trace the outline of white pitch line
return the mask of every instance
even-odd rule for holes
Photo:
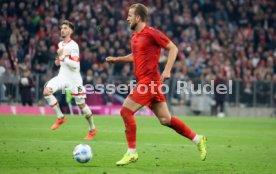
[[[91,144],[89,143],[96,144],[104,144],[121,145],[127,145],[127,143],[125,142],[117,142],[103,141],[99,140],[101,141],[94,140],[96,141],[90,141],[78,140],[74,141],[68,140],[49,140],[45,141],[38,139],[34,140],[34,139],[29,140],[23,139],[7,139],[3,141],[22,142],[26,141],[29,142],[39,142],[43,143],[47,142],[52,143],[76,143],[74,144],[84,143]],[[183,144],[179,144],[161,143],[142,143],[138,145],[140,146],[158,146],[175,147],[197,147],[193,144],[186,144],[189,142],[183,142]],[[228,145],[226,144],[224,145],[217,145],[212,147],[219,147],[224,148]],[[232,147],[238,147],[234,145],[233,145]],[[241,147],[240,145],[239,147]]]

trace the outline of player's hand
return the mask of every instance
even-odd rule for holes
[[[60,62],[58,58],[56,58],[55,61],[55,65],[58,66],[60,65]]]
[[[63,53],[63,49],[61,48],[60,47],[57,51],[58,56],[61,56]]]
[[[115,63],[116,62],[116,58],[114,57],[109,56],[108,58],[107,56],[106,60],[105,58],[106,62],[111,63]]]
[[[167,78],[168,80],[171,76],[171,75],[170,71],[168,71],[164,70],[162,74],[161,75],[160,81],[161,80],[163,83]]]

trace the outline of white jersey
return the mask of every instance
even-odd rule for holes
[[[59,42],[58,47],[63,49],[63,54],[65,57],[63,61],[60,61],[60,70],[58,76],[65,76],[69,77],[76,76],[80,76],[80,71],[79,52],[79,47],[77,43],[73,40],[71,38],[68,42],[64,43],[64,41]]]
[[[84,98],[86,98],[86,94],[82,79],[80,72],[79,52],[79,48],[78,45],[75,41],[71,40],[70,40],[66,43],[63,42],[63,41],[58,44],[58,47],[63,49],[63,56],[65,56],[65,58],[61,61],[60,62],[60,70],[57,76],[56,76],[47,82],[45,86],[49,88],[51,88],[52,92],[54,93],[59,90],[69,89],[71,93],[71,95],[75,98],[76,104],[81,104],[85,103]]]

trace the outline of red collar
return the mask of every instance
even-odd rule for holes
[[[64,46],[69,43],[72,39],[71,38],[66,42],[64,43],[63,41],[62,45]]]
[[[139,33],[135,32],[135,34],[139,34],[138,35],[142,33],[147,27],[148,29],[148,25],[145,25],[144,27]]]

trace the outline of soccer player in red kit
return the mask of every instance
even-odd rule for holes
[[[136,150],[136,122],[134,118],[134,113],[144,106],[148,106],[154,113],[162,125],[167,126],[173,129],[178,133],[194,142],[197,146],[202,160],[205,160],[207,155],[206,146],[207,141],[205,136],[198,135],[194,132],[184,123],[179,119],[171,115],[168,109],[165,97],[160,89],[162,82],[166,79],[170,78],[171,70],[177,55],[178,49],[170,39],[160,31],[145,24],[147,16],[147,8],[142,4],[138,3],[130,6],[127,19],[131,29],[134,31],[131,40],[131,54],[123,57],[107,57],[106,61],[110,63],[125,63],[129,62],[134,64],[134,72],[138,83],[125,100],[120,113],[124,122],[126,130],[126,139],[128,143],[128,149],[122,159],[115,164],[120,165],[125,165],[138,160],[138,154]],[[169,49],[168,58],[164,71],[163,69],[161,76],[158,69],[158,62],[159,62],[161,48]]]

